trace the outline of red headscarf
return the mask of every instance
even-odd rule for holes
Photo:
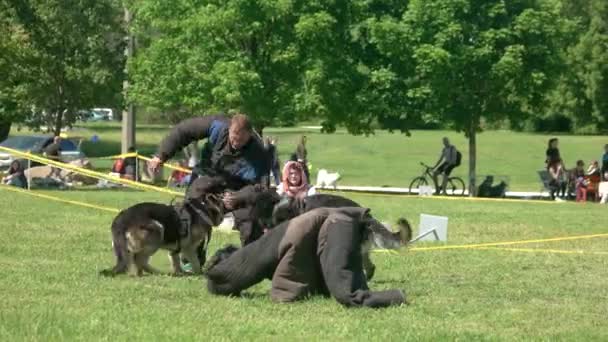
[[[307,178],[301,163],[293,161],[288,161],[283,169],[282,176],[282,183],[285,194],[291,197],[305,197],[308,191],[309,187]],[[300,174],[301,179],[300,184],[289,184],[289,174],[292,169],[296,171]]]

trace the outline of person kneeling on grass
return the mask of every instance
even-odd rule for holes
[[[318,208],[285,222],[274,228],[257,240],[239,249],[231,245],[219,250],[210,260],[205,269],[208,290],[215,295],[238,295],[244,290],[266,279],[270,279],[272,283],[270,295],[274,302],[293,302],[315,294],[332,295],[340,304],[350,307],[385,307],[407,303],[402,291],[397,289],[378,291],[369,290],[363,268],[362,247],[369,245],[370,231],[379,223],[369,213],[369,209],[358,207],[343,207],[341,208]]]

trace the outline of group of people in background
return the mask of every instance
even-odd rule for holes
[[[546,167],[550,178],[549,182],[551,198],[558,201],[566,199],[574,192],[576,201],[581,202],[587,201],[588,197],[592,196],[597,200],[599,195],[598,191],[600,182],[604,182],[608,181],[608,143],[604,147],[604,154],[602,155],[601,164],[596,160],[592,160],[585,168],[585,162],[582,160],[577,160],[575,167],[572,169],[567,169],[559,151],[559,139],[553,138],[548,141],[548,147],[546,151]]]

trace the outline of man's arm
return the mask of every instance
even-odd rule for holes
[[[163,140],[160,145],[158,151],[158,157],[162,163],[163,163],[175,155],[175,153],[184,147],[195,141],[201,140],[209,137],[211,133],[211,127],[214,120],[221,119],[217,116],[203,116],[184,120],[175,126]]]
[[[441,163],[443,159],[443,151],[442,151],[438,160],[434,166],[433,165],[432,169],[436,169]]]

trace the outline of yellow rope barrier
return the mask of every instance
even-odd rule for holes
[[[91,204],[83,202],[63,199],[56,197],[52,196],[31,191],[32,190],[26,190],[12,186],[2,185],[0,188],[9,191],[25,194],[36,197],[55,201],[75,205],[95,209],[114,213],[118,213],[119,209],[96,205]]]
[[[78,167],[73,165],[55,161],[31,154],[0,146],[0,151],[5,151],[11,154],[27,159],[41,163],[58,167],[63,169],[72,171],[92,178],[106,180],[115,183],[126,185],[137,189],[153,191],[169,194],[175,196],[179,196],[184,197],[183,193],[142,183],[137,182],[108,175],[94,171]]]

